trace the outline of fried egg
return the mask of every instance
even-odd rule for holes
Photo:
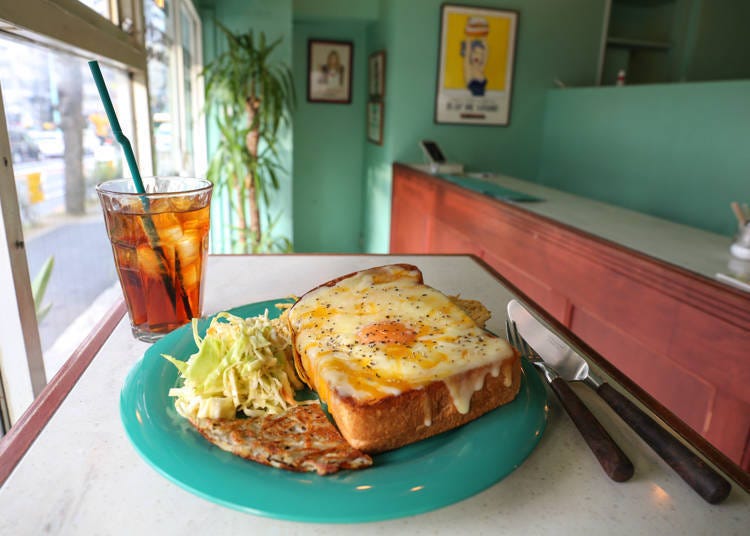
[[[305,381],[316,389],[322,400],[327,402],[332,388],[342,397],[350,397],[361,403],[367,403],[415,389],[419,389],[435,381],[446,381],[459,411],[465,414],[472,393],[481,388],[485,376],[474,378],[471,385],[451,383],[451,378],[487,365],[494,377],[500,373],[504,361],[514,359],[514,352],[507,342],[476,325],[472,318],[446,295],[424,284],[420,270],[414,266],[398,264],[378,267],[354,273],[312,290],[297,301],[289,311],[290,328],[294,334],[295,353],[300,361],[298,368]]]

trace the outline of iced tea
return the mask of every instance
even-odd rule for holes
[[[126,302],[134,335],[141,340],[153,341],[201,314],[204,267],[208,247],[209,211],[211,183],[201,179],[172,178],[144,179],[147,195],[137,194],[129,181],[117,180],[101,184],[97,189],[104,211],[104,215],[119,278]]]

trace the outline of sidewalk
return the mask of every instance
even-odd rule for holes
[[[45,218],[45,226],[24,231],[29,272],[32,282],[48,258],[54,257],[54,267],[42,304],[51,304],[51,309],[38,325],[48,379],[51,378],[86,335],[96,321],[114,302],[121,294],[115,270],[110,246],[101,214],[98,212],[82,216],[59,216]]]

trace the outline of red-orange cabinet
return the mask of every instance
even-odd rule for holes
[[[750,468],[750,296],[693,273],[527,211],[522,207],[486,197],[403,165],[394,164],[390,253],[471,253],[477,255],[569,329],[610,364],[746,471]]]

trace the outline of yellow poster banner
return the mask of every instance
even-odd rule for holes
[[[41,177],[41,172],[27,173],[27,184],[29,196],[29,200],[31,204],[35,204],[44,201],[45,198],[42,186]]]
[[[514,11],[451,5],[444,5],[442,9],[439,71],[435,118],[438,123],[477,124],[484,125],[507,125],[509,121],[518,14]]]

